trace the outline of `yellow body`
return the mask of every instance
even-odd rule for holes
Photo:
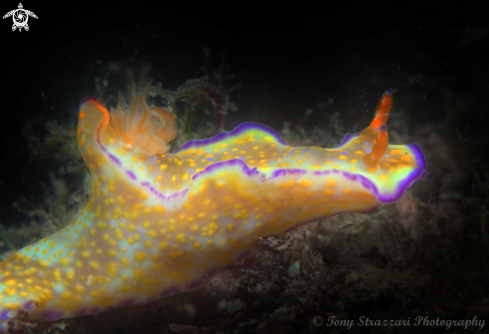
[[[297,225],[344,212],[369,212],[382,203],[396,201],[413,182],[426,175],[424,159],[416,145],[386,146],[385,153],[367,167],[361,160],[364,156],[375,149],[377,132],[352,136],[336,149],[324,149],[317,147],[289,147],[282,142],[278,134],[266,127],[249,123],[209,140],[190,142],[175,154],[165,153],[168,143],[148,140],[148,133],[142,141],[138,131],[145,131],[144,121],[163,122],[152,130],[164,133],[165,126],[171,127],[174,118],[162,111],[151,120],[145,116],[131,136],[122,136],[123,124],[112,125],[109,112],[93,98],[87,98],[81,103],[78,130],[78,140],[81,153],[91,172],[93,185],[90,200],[77,219],[60,231],[21,250],[0,265],[0,320],[10,319],[28,308],[32,317],[55,319],[95,313],[118,306],[147,301],[198,288],[208,280],[216,269],[243,255],[259,236],[279,234]],[[143,109],[148,106],[136,97]],[[124,118],[129,111],[122,109]],[[146,111],[135,108],[136,113]]]

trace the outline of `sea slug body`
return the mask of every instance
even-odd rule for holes
[[[129,106],[120,95],[117,107],[110,112],[93,97],[81,100],[77,133],[80,151],[91,172],[92,184],[90,201],[74,221],[58,232],[23,248],[0,264],[0,332],[6,332],[12,319],[27,311],[33,319],[60,319],[90,314],[129,304],[145,302],[185,291],[194,290],[205,284],[215,271],[240,256],[261,236],[279,234],[298,225],[345,212],[370,212],[381,204],[397,201],[407,189],[427,173],[424,155],[418,145],[389,145],[386,124],[392,103],[392,92],[388,91],[382,96],[371,124],[360,133],[346,136],[339,148],[288,147],[275,131],[263,125],[245,123],[230,131],[206,140],[193,140],[177,151],[168,154],[169,143],[177,133],[175,114],[164,108],[150,106],[145,102],[149,86],[139,95],[133,94]]]

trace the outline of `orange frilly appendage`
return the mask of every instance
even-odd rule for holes
[[[123,146],[127,149],[131,149],[137,147],[150,155],[165,153],[169,151],[170,147],[168,143],[177,136],[177,129],[176,114],[165,108],[159,107],[150,107],[146,101],[146,96],[149,92],[150,84],[148,84],[142,93],[137,96],[133,90],[130,106],[127,105],[121,93],[119,93],[119,99],[117,107],[110,110],[110,126],[113,131],[120,139]]]

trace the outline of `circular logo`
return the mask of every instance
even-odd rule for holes
[[[19,31],[20,32],[23,28],[25,31],[29,31],[29,25],[27,24],[29,16],[37,19],[38,17],[32,12],[28,10],[23,9],[23,5],[19,2],[18,8],[10,11],[3,16],[3,19],[12,16],[13,20],[12,31],[15,31],[18,27]]]
[[[20,9],[17,9],[14,14],[13,17],[14,22],[18,24],[23,26],[27,20],[27,14],[24,10]]]
[[[320,316],[316,316],[314,317],[313,317],[312,321],[313,325],[318,326],[320,326],[322,324],[323,320]]]

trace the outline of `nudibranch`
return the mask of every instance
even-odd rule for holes
[[[190,141],[177,151],[169,153],[169,143],[177,133],[176,116],[171,110],[147,105],[148,86],[140,95],[133,93],[129,106],[120,94],[117,107],[109,111],[93,97],[84,98],[80,103],[77,137],[80,151],[91,173],[92,181],[91,196],[86,206],[75,220],[58,232],[23,248],[0,264],[0,329],[5,332],[11,319],[27,313],[33,319],[60,319],[96,313],[123,305],[146,302],[181,292],[197,289],[207,282],[216,270],[242,257],[258,237],[279,234],[298,225],[346,212],[368,213],[383,203],[391,203],[399,199],[408,188],[427,173],[425,157],[418,144],[389,145],[386,124],[392,104],[392,91],[383,94],[370,125],[360,133],[346,136],[339,147],[330,149],[315,147],[292,147],[285,144],[278,133],[262,124],[244,123],[229,132],[221,133],[210,139]]]

